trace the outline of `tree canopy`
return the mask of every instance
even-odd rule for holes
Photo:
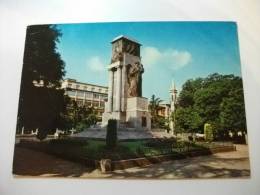
[[[158,112],[160,105],[160,104],[162,101],[162,100],[154,95],[152,95],[150,100],[149,103],[149,109],[151,113],[152,127],[158,127],[160,122],[160,117],[158,116]]]
[[[35,25],[27,27],[26,39],[24,52],[23,67],[20,92],[17,129],[19,130],[21,127],[25,127],[25,130],[39,128],[39,131],[47,132],[51,129],[53,129],[58,126],[61,114],[66,108],[64,97],[64,91],[60,89],[60,82],[65,74],[65,64],[57,50],[57,42],[59,41],[59,37],[62,35],[55,25]]]
[[[185,82],[178,98],[178,107],[176,113],[176,126],[179,131],[194,132],[203,132],[203,126],[206,122],[213,125],[215,131],[222,136],[229,130],[234,131],[246,131],[246,126],[244,101],[242,81],[241,77],[230,75],[221,75],[216,73],[204,78],[190,79]]]

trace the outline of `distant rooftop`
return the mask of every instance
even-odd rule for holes
[[[65,81],[72,82],[81,84],[86,85],[96,86],[98,87],[109,88],[106,86],[96,84],[88,83],[78,81],[75,79],[67,78],[63,80]]]
[[[171,104],[167,101],[163,100],[162,103],[161,101],[159,105],[162,105],[160,106],[165,105],[169,105]]]
[[[122,39],[126,39],[130,41],[138,44],[141,45],[137,40],[133,39],[123,35],[120,35],[116,37],[112,40],[111,44],[112,43],[113,43],[118,40]]]

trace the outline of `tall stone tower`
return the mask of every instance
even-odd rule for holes
[[[170,123],[169,123],[171,131],[172,131],[172,134],[174,134],[175,126],[175,114],[177,99],[177,90],[175,84],[175,83],[173,80],[172,83],[170,90],[170,114],[171,112],[170,117]]]
[[[131,128],[139,130],[150,130],[151,126],[151,120],[150,115],[148,111],[148,99],[143,97],[142,96],[142,75],[144,71],[143,65],[141,63],[140,50],[141,44],[134,40],[127,37],[121,35],[115,38],[112,42],[112,51],[111,64],[108,66],[109,78],[108,101],[105,104],[105,111],[102,117],[102,126],[106,126],[109,119],[117,119],[119,122],[119,128]]]

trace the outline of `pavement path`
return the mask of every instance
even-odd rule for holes
[[[245,145],[236,145],[238,151],[218,153],[213,155],[196,157],[164,162],[163,163],[150,165],[146,167],[138,167],[121,170],[117,170],[103,175],[98,169],[93,169],[87,168],[83,165],[58,158],[54,156],[39,152],[34,151],[27,149],[16,147],[15,151],[13,167],[13,172],[15,176],[22,176],[60,177],[70,177],[93,178],[105,178],[122,179],[126,178],[131,179],[174,179],[197,178],[224,178],[237,177],[248,178],[250,175],[250,166],[248,152],[248,147]]]

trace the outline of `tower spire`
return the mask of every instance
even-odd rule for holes
[[[175,111],[176,107],[177,95],[177,91],[176,86],[173,78],[172,81],[170,89],[170,95],[171,99],[170,100],[170,114],[171,112],[170,119],[170,124],[169,122],[170,128],[171,130],[173,135],[174,135],[175,125]]]
[[[174,79],[172,79],[172,89],[171,87],[172,90],[176,90],[176,88]]]

